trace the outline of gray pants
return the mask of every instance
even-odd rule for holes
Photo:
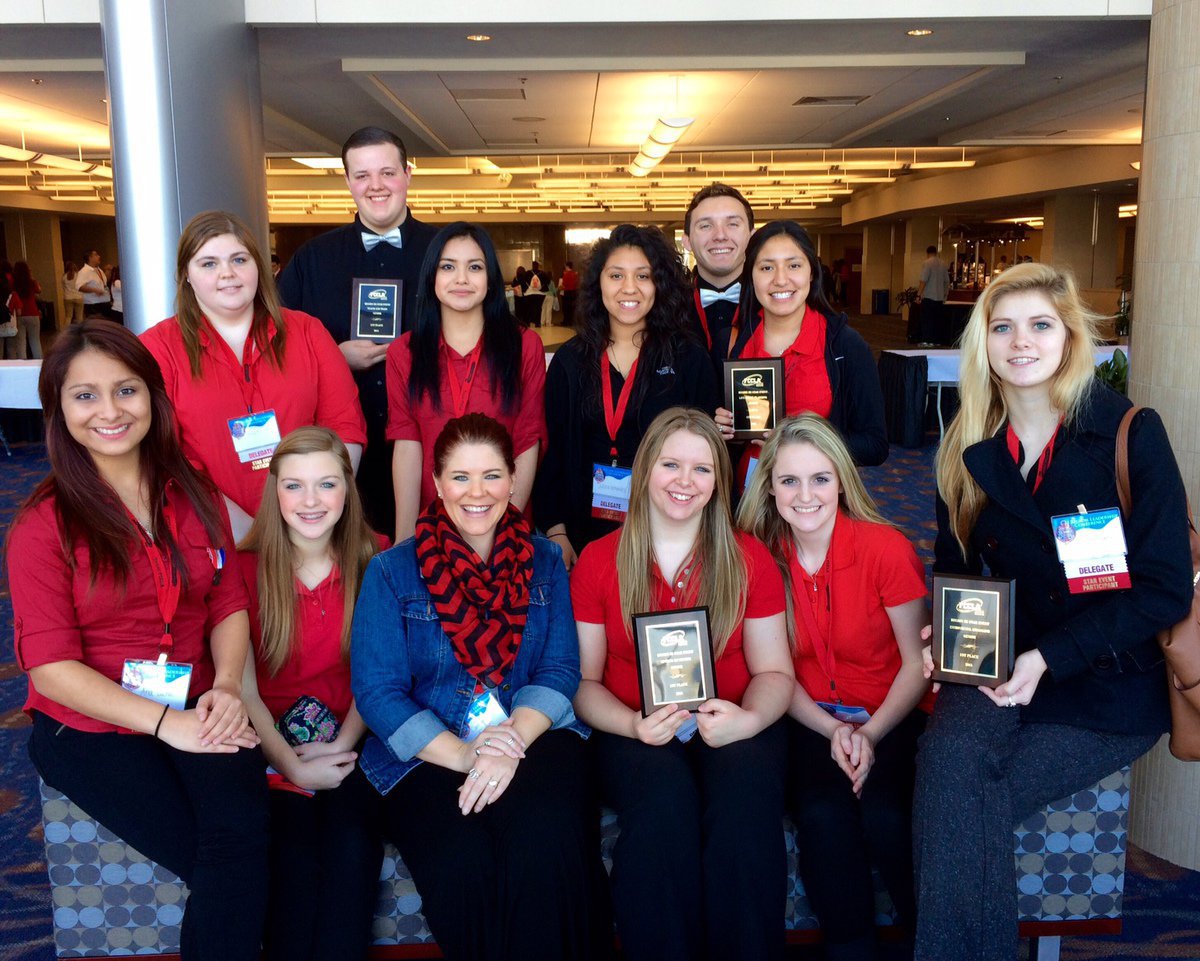
[[[1156,743],[1159,735],[1115,734],[1059,724],[1021,722],[1021,710],[997,707],[975,688],[951,684],[942,687],[929,727],[920,742],[914,803],[914,857],[917,885],[918,916],[915,958],[919,961],[1009,961],[1016,957],[1018,934],[1013,830],[1019,823],[1045,805],[1092,784],[1133,761]]]
[[[42,354],[40,336],[40,328],[41,320],[40,316],[20,316],[16,318],[17,335],[4,340],[4,353],[5,359],[42,359]]]

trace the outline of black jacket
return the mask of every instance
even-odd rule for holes
[[[617,524],[591,518],[592,466],[596,461],[607,462],[610,443],[597,390],[588,389],[597,382],[584,369],[584,353],[579,338],[568,341],[555,353],[546,375],[545,406],[548,440],[546,453],[536,478],[533,496],[535,520],[543,531],[564,522],[573,547],[578,552],[588,543],[616,528]],[[635,376],[639,382],[631,401],[617,436],[618,464],[629,468],[645,431],[656,416],[672,406],[697,407],[711,414],[720,403],[716,380],[704,348],[683,339],[676,346],[672,363],[653,371],[639,366]],[[624,380],[607,364],[614,385],[614,403]]]
[[[1075,424],[1061,429],[1053,457],[1036,494],[1032,494],[1007,448],[1003,432],[964,451],[963,462],[989,498],[970,537],[966,561],[950,530],[946,505],[937,499],[936,571],[979,574],[984,566],[995,576],[1015,579],[1015,640],[1017,653],[1037,648],[1048,664],[1031,704],[1022,710],[1026,719],[1132,734],[1164,733],[1169,725],[1162,657],[1154,633],[1181,620],[1191,608],[1192,578],[1185,489],[1160,418],[1151,410],[1141,411],[1131,426],[1129,448],[1131,514],[1123,516],[1131,589],[1071,595],[1053,542],[1051,516],[1075,513],[1081,503],[1090,510],[1118,507],[1115,477],[1115,436],[1130,401],[1097,383]]]
[[[884,413],[883,396],[876,364],[866,341],[849,325],[847,314],[825,315],[826,325],[825,361],[832,394],[832,406],[828,420],[840,431],[856,464],[863,466],[877,466],[887,459],[889,451]],[[738,358],[757,325],[743,324],[737,331],[736,339],[726,355],[724,351],[730,340],[730,329],[714,335],[713,358],[718,371],[725,356]]]

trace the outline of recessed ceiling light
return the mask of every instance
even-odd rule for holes
[[[907,36],[916,38],[929,36],[933,34],[933,30],[925,28],[915,28],[906,31]]]
[[[101,98],[100,102],[104,104],[107,104],[108,102],[107,98]]]
[[[518,116],[511,119],[515,122],[529,123],[542,122],[546,120],[546,117],[537,116]]]
[[[492,39],[491,35],[481,34],[472,34],[466,36],[466,40],[474,42],[486,42]]]

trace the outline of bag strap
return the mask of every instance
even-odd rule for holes
[[[1115,463],[1117,488],[1119,503],[1123,514],[1128,516],[1131,509],[1131,494],[1129,480],[1128,455],[1128,438],[1130,426],[1134,417],[1144,408],[1136,405],[1128,410],[1123,417],[1116,436]]]

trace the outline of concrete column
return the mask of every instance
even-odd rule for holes
[[[1098,194],[1060,193],[1046,199],[1044,206],[1044,226],[1040,260],[1071,268],[1075,274],[1080,287],[1085,289],[1114,287],[1118,268],[1118,205],[1116,197]]]
[[[863,256],[861,278],[860,313],[867,314],[872,313],[871,294],[873,289],[882,288],[891,289],[893,251],[892,246],[893,233],[891,223],[866,225],[863,232]]]
[[[25,260],[42,289],[40,298],[55,305],[56,324],[60,327],[64,325],[64,303],[62,293],[63,256],[59,215],[20,209],[5,218],[5,237],[9,261]]]
[[[1200,351],[1200,249],[1196,229],[1200,214],[1200,113],[1195,108],[1200,75],[1200,0],[1154,0],[1151,26],[1138,223],[1135,252],[1130,394],[1135,403],[1153,406],[1164,419],[1193,507],[1200,503],[1200,383],[1194,374]],[[1200,765],[1176,762],[1166,750],[1165,741],[1135,766],[1129,839],[1155,855],[1196,871],[1200,866]]]
[[[201,16],[193,0],[102,0],[101,11],[115,179],[116,216],[121,253],[126,325],[138,333],[174,312],[175,253],[181,229],[194,214],[207,209],[228,209],[247,221],[265,251],[269,249],[261,95],[256,35],[245,23],[245,0],[205,0]]]

